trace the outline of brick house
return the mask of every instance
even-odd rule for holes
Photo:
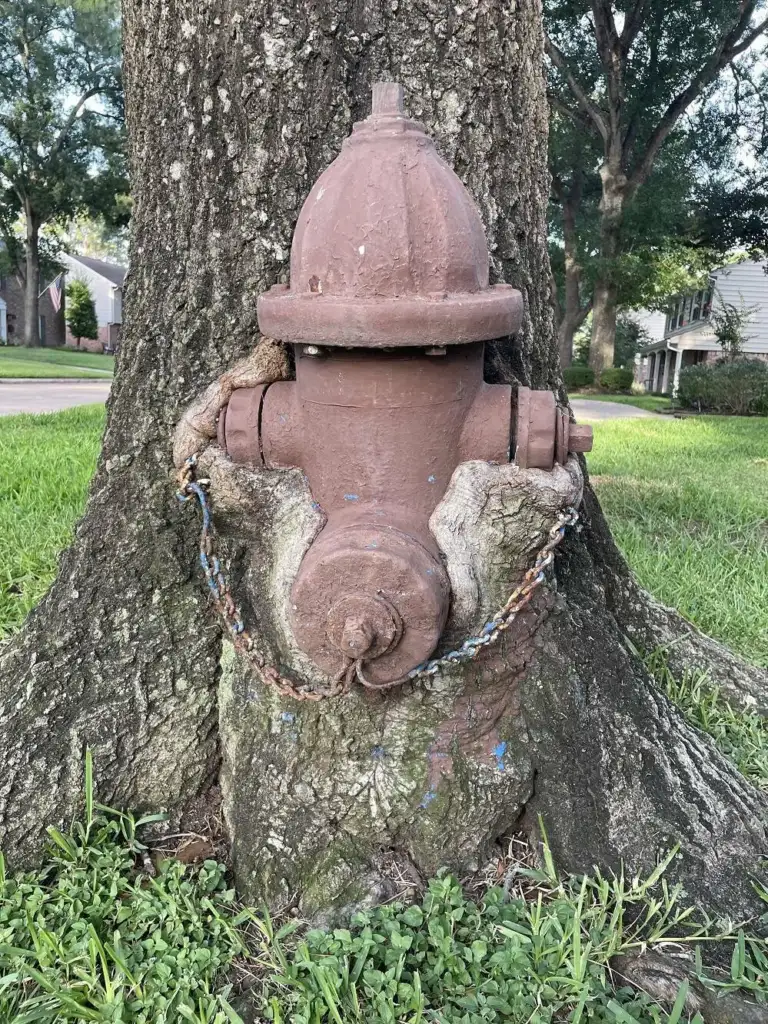
[[[122,316],[122,295],[126,269],[118,265],[89,257],[69,254],[63,254],[57,258],[65,266],[67,281],[74,279],[80,280],[87,284],[94,302],[98,327],[98,339],[81,339],[80,348],[101,353],[104,349],[115,350],[119,344]],[[69,345],[75,345],[76,341],[67,330],[65,342]]]
[[[22,345],[24,340],[25,321],[24,302],[24,289],[14,273],[0,278],[0,344]],[[65,345],[66,331],[63,303],[57,312],[52,302],[50,292],[47,288],[38,300],[39,321],[41,344],[52,347],[59,347]]]
[[[660,393],[674,393],[677,389],[680,371],[685,367],[721,358],[722,351],[712,327],[710,316],[712,309],[726,303],[739,307],[744,306],[753,310],[751,321],[745,328],[747,339],[743,348],[746,357],[768,360],[768,278],[765,262],[745,261],[716,269],[710,275],[708,287],[674,299],[665,319],[661,334],[641,349],[636,369],[636,378],[647,390]]]

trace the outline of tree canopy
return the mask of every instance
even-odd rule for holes
[[[40,228],[61,223],[84,210],[115,218],[126,218],[118,197],[127,191],[124,157],[119,14],[115,0],[0,0],[0,229],[10,259],[26,282],[26,344],[38,344],[36,304],[40,281]],[[24,224],[20,238],[18,224]]]
[[[615,5],[605,0],[547,0],[545,4],[546,50],[550,63],[550,99],[555,119],[552,148],[554,177],[562,186],[554,195],[562,213],[562,236],[577,221],[578,248],[564,240],[565,262],[576,265],[583,276],[586,252],[594,262],[588,288],[581,287],[582,304],[591,302],[593,308],[592,361],[597,370],[612,361],[617,308],[621,301],[644,301],[643,286],[658,276],[646,274],[649,265],[664,271],[686,269],[691,260],[672,239],[680,238],[680,221],[690,216],[689,201],[698,187],[705,138],[712,154],[730,148],[739,136],[726,133],[714,118],[707,124],[697,108],[699,101],[712,96],[726,67],[740,83],[754,78],[756,56],[752,48],[768,27],[764,0],[724,0],[671,6],[663,0],[633,0]],[[687,234],[692,244],[697,241],[693,222]],[[708,240],[722,246],[723,235]],[[640,293],[625,295],[629,284]],[[743,111],[732,111],[737,122]],[[673,231],[668,229],[673,208]]]

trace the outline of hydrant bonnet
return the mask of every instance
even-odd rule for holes
[[[511,335],[519,329],[522,315],[521,294],[508,285],[489,286],[487,242],[478,212],[463,183],[440,157],[422,125],[404,115],[402,87],[394,83],[376,83],[373,90],[373,114],[354,127],[339,156],[318,179],[300,213],[291,250],[290,285],[276,285],[257,301],[260,332],[283,341],[352,347],[376,347],[462,344]]]

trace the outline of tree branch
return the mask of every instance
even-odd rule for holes
[[[716,48],[701,70],[686,88],[672,100],[651,136],[642,158],[628,180],[628,196],[632,195],[646,180],[661,147],[680,117],[703,90],[732,59],[746,49],[768,28],[768,18],[760,23],[742,41],[741,37],[749,24],[757,0],[742,0],[740,17],[737,23],[728,33],[721,37]]]
[[[589,99],[572,72],[563,53],[545,33],[545,48],[547,55],[554,65],[563,75],[574,97],[584,111],[590,118],[596,127],[605,142],[608,138],[608,129],[598,107]]]
[[[620,45],[623,56],[626,57],[642,25],[647,5],[647,0],[637,0],[630,13],[626,16],[624,26],[619,38]]]
[[[49,153],[49,157],[54,156],[60,151],[79,114],[88,100],[102,91],[103,86],[93,86],[82,95],[72,109],[57,138]]]

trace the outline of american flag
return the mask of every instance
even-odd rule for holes
[[[50,293],[50,300],[55,311],[58,312],[62,304],[64,273],[57,276],[48,286],[48,290]]]

